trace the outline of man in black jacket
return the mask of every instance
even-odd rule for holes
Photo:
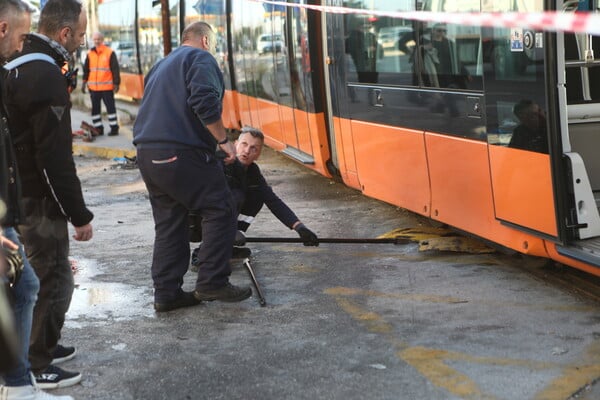
[[[68,258],[69,252],[68,221],[75,227],[74,240],[89,241],[93,233],[91,223],[93,215],[86,207],[72,155],[72,137],[68,83],[60,69],[77,48],[84,43],[87,22],[86,12],[78,0],[49,0],[41,11],[38,33],[28,34],[23,47],[23,54],[43,53],[55,61],[38,60],[29,62],[11,70],[7,79],[7,107],[11,118],[10,123],[23,190],[23,204],[27,219],[19,226],[28,257],[42,285],[34,312],[29,357],[39,387],[49,389],[73,385],[81,381],[81,374],[64,370],[51,364],[54,359],[67,359],[74,355],[74,349],[62,347],[58,343],[74,287],[73,276]]]
[[[273,189],[269,186],[255,161],[260,157],[264,141],[264,136],[262,132],[256,129],[245,127],[241,132],[235,144],[236,148],[237,159],[235,163],[225,166],[225,173],[239,212],[237,225],[238,233],[236,237],[236,244],[243,244],[244,240],[243,233],[247,230],[262,207],[266,205],[270,210],[285,226],[296,231],[306,246],[319,246],[318,237],[304,225],[292,210],[274,193]],[[250,249],[243,247],[233,247],[232,258],[247,258],[251,253]],[[197,255],[199,247],[192,253],[192,266],[196,268],[198,261]]]
[[[1,370],[4,384],[0,386],[0,399],[73,399],[68,396],[55,397],[40,391],[32,382],[28,358],[29,342],[31,331],[33,311],[39,289],[39,281],[26,257],[15,228],[22,221],[21,194],[21,187],[14,150],[10,134],[5,106],[5,73],[0,73],[0,197],[5,208],[1,222],[3,233],[0,237],[0,242],[3,252],[18,250],[23,263],[20,274],[14,273],[9,282],[9,293],[12,299],[11,307],[13,314],[15,340],[10,340],[10,337],[2,337],[10,347],[1,352],[2,364],[10,359],[9,349],[14,355],[9,368]],[[21,51],[24,39],[30,28],[32,8],[20,0],[0,0],[0,63],[3,63],[16,52]],[[5,285],[4,276],[0,273],[0,285]],[[13,266],[17,271],[21,265],[18,261]],[[0,335],[12,333],[4,331],[4,323]]]

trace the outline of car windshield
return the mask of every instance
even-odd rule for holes
[[[282,40],[280,35],[273,35],[275,36],[269,35],[262,35],[260,39],[260,41],[264,42],[271,41],[280,41]]]

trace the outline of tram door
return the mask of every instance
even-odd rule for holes
[[[507,224],[552,238],[558,235],[551,166],[547,117],[548,108],[545,95],[544,38],[543,32],[518,28],[482,28],[484,63],[486,126],[489,148],[490,168],[494,198],[495,217]],[[489,4],[485,12],[542,12],[541,3],[531,0],[521,2]]]
[[[560,129],[563,154],[568,161],[566,174],[568,187],[571,193],[567,190],[565,213],[567,214],[570,239],[582,239],[578,246],[594,254],[600,239],[600,160],[598,153],[600,142],[600,70],[598,58],[600,47],[600,37],[581,33],[558,32],[557,36],[556,51],[558,86],[558,110],[560,114]],[[563,1],[556,6],[563,12],[593,11],[587,9],[590,5]]]
[[[315,104],[312,87],[312,76],[306,63],[309,63],[308,50],[309,45],[308,16],[305,9],[293,7],[282,10],[282,18],[273,20],[275,29],[281,32],[285,45],[281,52],[282,58],[276,58],[275,69],[281,79],[277,78],[279,108],[285,140],[287,146],[282,152],[306,164],[314,164],[314,148],[311,132],[311,116],[314,112]]]
[[[349,186],[360,190],[361,186],[358,178],[356,162],[353,150],[354,146],[350,122],[347,102],[350,97],[349,88],[347,84],[348,60],[346,52],[344,15],[330,13],[326,13],[324,19],[325,27],[322,31],[327,36],[323,39],[325,55],[325,81],[329,88],[326,106],[329,139],[331,148],[331,161],[333,165],[329,166],[338,171],[344,182]],[[327,0],[327,6],[344,6],[344,0]]]

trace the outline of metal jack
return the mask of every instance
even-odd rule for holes
[[[405,238],[335,238],[319,238],[317,243],[358,244],[356,243],[373,244],[406,244],[410,242],[410,240]],[[302,243],[305,241],[300,238],[263,237],[249,237],[245,239],[246,242],[263,243]],[[245,258],[243,263],[251,279],[253,285],[259,297],[259,302],[262,307],[266,306],[266,301],[261,288],[256,278],[255,274],[248,258]]]
[[[410,243],[411,239],[401,238],[318,238],[318,243],[356,244],[393,244],[397,245]],[[262,243],[302,243],[305,241],[301,238],[266,237],[248,237],[244,240],[247,242]]]
[[[243,264],[245,266],[250,277],[253,285],[256,290],[257,293],[259,298],[259,302],[261,306],[262,307],[266,306],[266,301],[260,286],[257,280],[252,267],[250,263],[249,258],[245,258],[247,259],[244,259]]]

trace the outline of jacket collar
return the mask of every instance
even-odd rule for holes
[[[50,47],[53,51],[51,56],[59,61],[69,61],[71,58],[70,54],[67,51],[63,46],[54,40],[42,34],[36,33],[29,33],[26,41],[30,41],[33,46],[36,41],[40,44],[45,44]]]

